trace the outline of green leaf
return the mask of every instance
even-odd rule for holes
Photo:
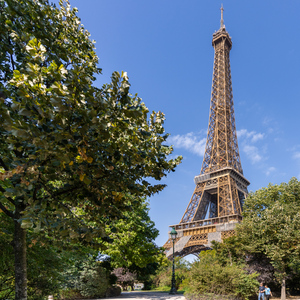
[[[90,185],[91,181],[91,179],[89,177],[85,176],[83,180],[83,181],[86,185]]]

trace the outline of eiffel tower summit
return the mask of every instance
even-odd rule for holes
[[[174,247],[174,256],[179,256],[183,257],[190,254],[199,255],[200,251],[210,249],[212,240],[220,241],[234,234],[235,225],[242,220],[242,210],[243,202],[248,193],[247,187],[251,183],[244,177],[241,164],[238,146],[236,130],[229,54],[232,47],[232,43],[231,38],[225,28],[223,17],[223,7],[221,7],[221,16],[220,29],[213,34],[212,45],[214,48],[214,61],[209,121],[206,145],[201,171],[199,175],[195,176],[194,181],[196,185],[194,192],[179,224],[170,226],[176,230],[177,234]],[[172,248],[172,241],[170,237],[164,246],[167,257],[172,257],[173,253]]]

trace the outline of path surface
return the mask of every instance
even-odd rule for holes
[[[186,300],[184,296],[180,294],[178,295],[170,295],[166,292],[150,292],[146,291],[142,292],[141,291],[137,291],[135,292],[124,292],[119,296],[110,298],[106,298],[96,299],[99,300],[103,300],[101,299],[110,300],[120,300],[118,299],[130,300],[134,299],[139,300]],[[300,300],[300,296],[289,296],[288,295],[287,300]],[[273,300],[280,300],[280,298],[274,298],[272,297]]]
[[[175,300],[185,300],[185,297],[182,295],[181,294],[177,295],[169,295],[168,293],[162,292],[146,292],[148,291],[142,292],[139,291],[135,292],[121,292],[123,293],[119,296],[111,298],[104,298],[107,300],[116,300],[121,299],[130,300],[134,299],[139,300],[170,300],[168,299]]]

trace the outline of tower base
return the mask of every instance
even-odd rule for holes
[[[214,218],[205,220],[186,223],[187,224],[182,223],[169,227],[174,227],[177,232],[177,237],[175,243],[174,252],[174,256],[178,256],[183,257],[192,254],[198,256],[201,251],[210,250],[212,245],[212,241],[216,241],[221,242],[226,238],[234,235],[236,224],[242,220],[242,216],[238,215],[233,215],[220,218]],[[166,255],[170,260],[173,256],[172,241],[170,236],[168,240],[164,245]]]

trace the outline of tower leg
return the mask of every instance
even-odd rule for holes
[[[188,206],[180,222],[181,223],[186,223],[192,221],[198,208],[202,201],[204,193],[205,185],[205,183],[198,183],[196,187],[190,201]]]

